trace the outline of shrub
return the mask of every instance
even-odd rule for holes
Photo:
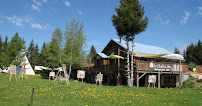
[[[193,77],[189,77],[191,78],[187,78],[189,79],[183,82],[183,86],[180,88],[195,88],[194,78]]]
[[[44,70],[39,74],[44,78],[48,78],[49,76],[49,74],[50,70]]]
[[[202,79],[198,79],[197,81],[198,83],[202,83]]]
[[[191,68],[191,69],[196,68],[196,64],[194,62],[190,62],[189,65]]]

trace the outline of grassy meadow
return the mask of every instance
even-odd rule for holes
[[[1,106],[16,106],[20,105],[22,106],[31,105],[31,98],[32,88],[35,88],[33,105],[37,106],[42,105],[64,105],[68,106],[72,105],[77,106],[98,106],[129,105],[155,105],[153,106],[171,105],[200,106],[202,103],[202,90],[199,88],[186,89],[170,88],[150,88],[144,87],[136,88],[138,87],[116,86],[100,86],[92,84],[84,83],[80,82],[76,82],[73,80],[70,81],[70,85],[68,86],[63,82],[58,82],[57,84],[52,80],[44,79],[38,76],[28,76],[28,79],[23,80],[19,79],[19,75],[17,75],[18,80],[16,82],[13,75],[11,83],[9,80],[9,75],[4,73],[0,73],[0,102]]]

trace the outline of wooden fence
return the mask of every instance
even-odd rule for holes
[[[196,72],[198,73],[202,73],[202,65],[196,65]]]

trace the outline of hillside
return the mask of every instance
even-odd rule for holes
[[[97,86],[97,85],[78,82],[71,80],[70,82],[70,86],[66,86],[65,82],[58,82],[56,85],[53,80],[43,79],[42,77],[32,76],[28,76],[28,79],[20,80],[17,74],[18,81],[14,81],[14,76],[11,82],[9,80],[9,75],[4,73],[0,73],[0,103],[2,106],[6,105],[6,106],[30,105],[32,88],[35,87],[34,100],[33,105],[66,105],[87,106],[104,105],[108,106],[117,105],[171,105],[188,105],[199,106],[202,102],[202,90],[198,88],[189,89],[167,88],[150,88],[144,87],[136,88],[138,87],[116,86]]]

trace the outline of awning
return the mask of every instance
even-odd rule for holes
[[[151,58],[156,58],[161,57],[165,55],[168,55],[166,54],[148,54],[137,52],[136,52],[134,56],[138,57]]]
[[[178,54],[168,54],[170,55],[166,56],[167,59],[178,60],[184,60],[184,57],[182,55]]]
[[[117,59],[118,58],[125,59],[121,56],[115,55],[111,55],[107,57],[111,59]]]

